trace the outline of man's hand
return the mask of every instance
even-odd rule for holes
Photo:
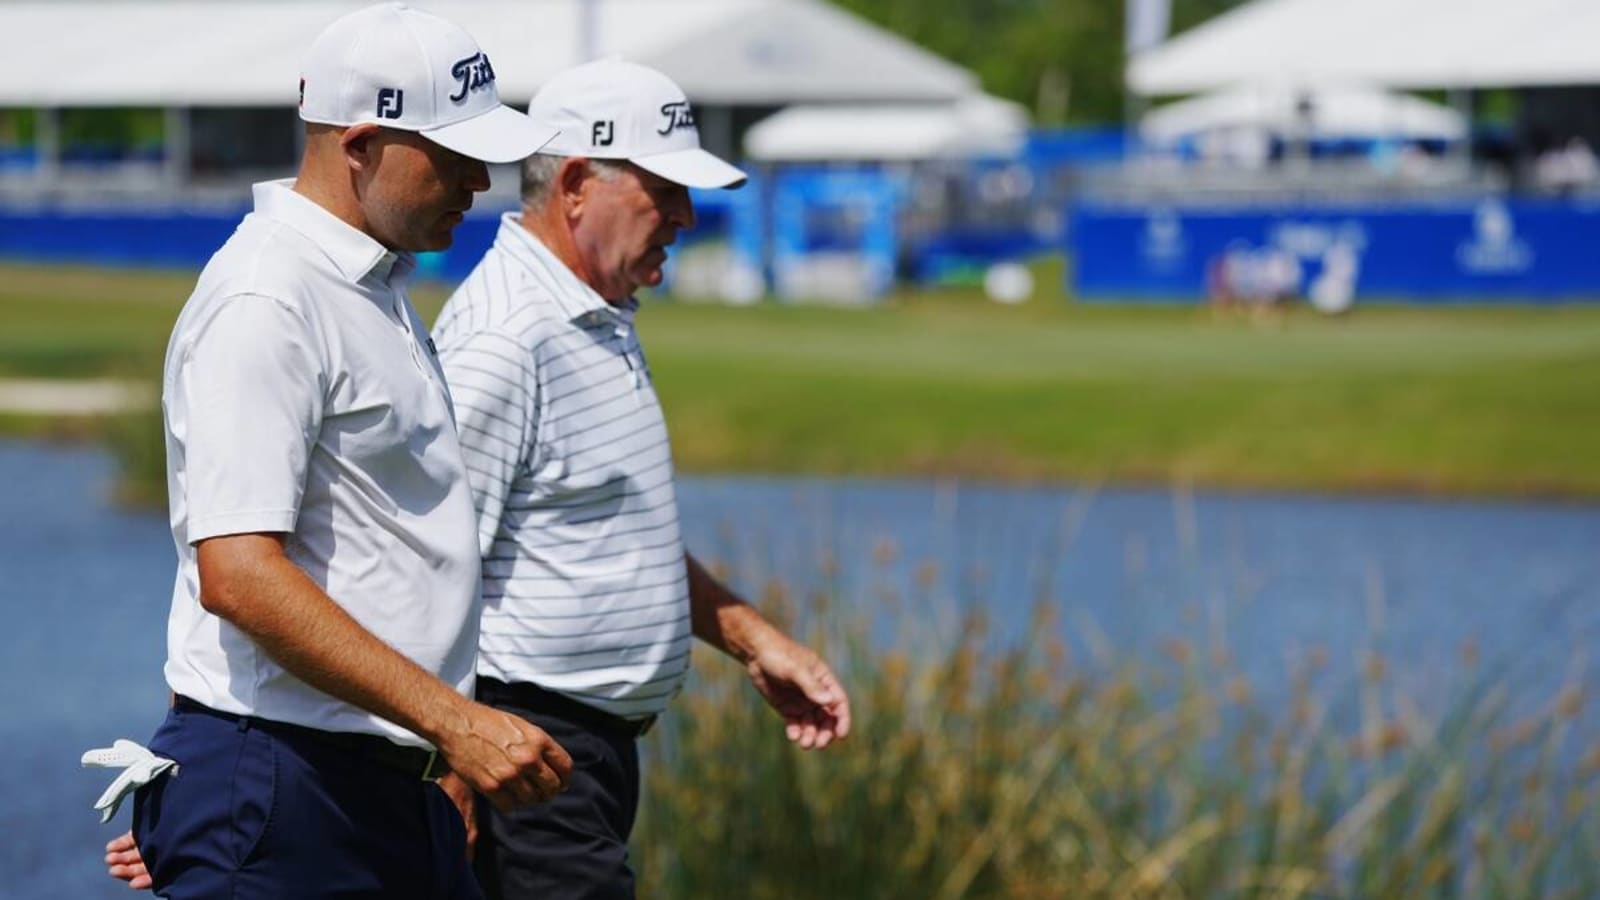
[[[696,636],[742,662],[758,692],[785,718],[787,738],[805,749],[820,749],[848,736],[851,720],[849,700],[833,671],[815,652],[787,636],[715,578],[690,554],[684,555],[689,587],[692,629]]]
[[[436,736],[436,745],[454,773],[471,789],[486,796],[498,809],[508,812],[516,807],[549,800],[568,787],[572,769],[572,760],[566,751],[544,731],[521,718],[485,705],[463,699],[458,715],[453,717],[449,728]]]
[[[478,831],[476,813],[475,795],[470,786],[453,772],[445,775],[438,782],[439,787],[444,791],[463,818],[466,833],[467,857],[470,861],[473,858]]]
[[[813,651],[774,629],[765,637],[746,664],[747,672],[756,689],[785,720],[787,738],[805,749],[821,749],[848,735],[851,722],[850,706],[848,696],[829,666]]]
[[[131,889],[140,890],[149,889],[154,884],[130,831],[108,842],[105,859],[110,877],[126,882]]]

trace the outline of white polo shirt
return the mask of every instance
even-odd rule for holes
[[[447,303],[433,332],[454,397],[463,448],[477,506],[485,601],[478,672],[503,681],[533,683],[622,717],[661,712],[680,687],[689,665],[691,634],[684,550],[680,539],[667,430],[633,325],[634,301],[614,307],[589,288],[524,228],[516,215],[507,215],[489,252]]]
[[[334,731],[382,734],[404,744],[426,745],[411,732],[315,689],[282,669],[244,633],[201,607],[194,543],[209,537],[256,532],[286,533],[288,556],[368,631],[462,692],[470,692],[478,633],[479,563],[474,512],[445,382],[425,330],[406,296],[405,281],[415,264],[408,254],[395,254],[299,194],[285,181],[255,185],[255,208],[207,265],[176,324],[167,352],[163,386],[171,524],[179,559],[168,630],[166,677],[172,690],[216,709]]]

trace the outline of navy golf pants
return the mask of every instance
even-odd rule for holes
[[[439,787],[331,743],[248,719],[229,718],[206,710],[174,709],[149,743],[151,751],[177,761],[178,768],[139,790],[135,797],[133,830],[159,896],[173,900],[306,900],[376,898],[407,900],[482,900],[465,854],[465,832],[459,814]]]

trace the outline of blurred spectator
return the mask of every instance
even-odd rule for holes
[[[1298,297],[1303,273],[1299,260],[1291,253],[1281,248],[1269,245],[1257,248],[1244,241],[1235,241],[1221,254],[1210,262],[1207,273],[1208,291],[1212,305],[1217,308],[1267,309]]]
[[[1547,150],[1538,157],[1535,166],[1535,184],[1539,189],[1560,194],[1569,194],[1593,185],[1600,173],[1600,163],[1586,140],[1580,137],[1572,137],[1564,144]]]
[[[1312,306],[1324,314],[1338,314],[1347,311],[1353,303],[1359,270],[1359,254],[1350,243],[1340,240],[1331,244],[1322,256],[1322,269],[1307,289],[1307,296]]]

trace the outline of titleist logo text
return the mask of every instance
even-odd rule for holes
[[[450,71],[452,76],[458,83],[458,90],[448,98],[453,102],[461,102],[471,92],[493,84],[495,75],[486,54],[481,52],[453,63]]]
[[[682,128],[694,128],[696,124],[694,114],[688,102],[683,101],[664,103],[660,108],[660,112],[663,118],[663,126],[656,132],[664,136],[675,130]]]

